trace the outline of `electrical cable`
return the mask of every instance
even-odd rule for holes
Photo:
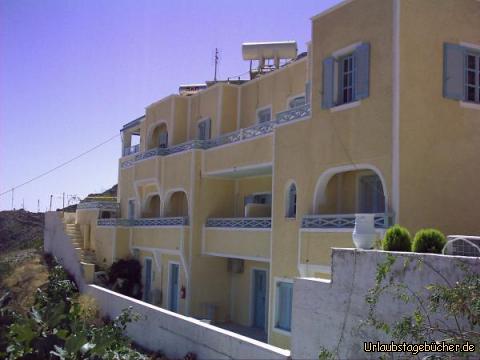
[[[36,176],[18,185],[14,186],[8,190],[0,193],[0,197],[11,192],[30,183],[51,173],[67,165],[85,155],[93,151],[120,136],[120,133],[114,136],[91,148],[72,158],[60,164],[55,167]]]

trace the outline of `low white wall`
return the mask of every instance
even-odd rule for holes
[[[293,293],[292,328],[292,359],[317,359],[322,346],[342,359],[351,358],[379,358],[382,353],[363,353],[363,342],[388,340],[384,334],[371,327],[360,327],[361,322],[367,320],[369,308],[365,298],[369,289],[374,287],[378,264],[385,262],[388,254],[398,257],[392,269],[412,290],[420,292],[425,291],[425,286],[432,283],[445,284],[444,280],[429,267],[434,269],[452,283],[463,277],[465,273],[458,265],[459,260],[465,264],[470,271],[480,273],[480,258],[471,258],[430,254],[401,253],[348,249],[333,249],[332,258],[332,281],[306,278],[295,279]],[[378,316],[390,322],[412,313],[413,305],[386,297],[380,300],[377,307]],[[414,265],[420,259],[423,263],[423,267],[415,269]],[[399,353],[395,356],[404,356],[409,354]]]
[[[133,310],[141,315],[141,320],[128,325],[127,334],[133,341],[146,348],[153,351],[161,351],[171,358],[182,358],[189,352],[195,353],[198,359],[289,359],[290,351],[278,348],[219,328],[188,317],[177,314],[135,299],[114,292],[95,285],[87,285],[83,279],[81,267],[69,238],[65,233],[61,213],[49,212],[45,214],[44,248],[45,252],[51,253],[74,277],[82,292],[90,294],[97,300],[102,314],[113,318],[119,315],[122,310],[132,306]]]
[[[103,313],[113,318],[120,314],[122,310],[132,306],[133,310],[141,315],[141,319],[128,325],[127,334],[132,340],[144,347],[155,351],[159,350],[165,353],[168,357],[181,358],[188,352],[196,353],[198,359],[289,359],[290,351],[281,349],[202,322],[198,320],[175,313],[94,285],[88,285],[86,292],[96,298]]]
[[[71,240],[65,232],[62,212],[45,212],[44,244],[44,251],[55,256],[59,262],[74,278],[78,286],[80,291],[84,291],[86,284],[83,275],[81,266]]]

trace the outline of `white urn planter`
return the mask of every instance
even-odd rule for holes
[[[356,214],[355,219],[355,225],[354,230],[352,234],[352,238],[356,248],[363,249],[372,249],[378,236],[375,230],[374,218],[375,214]]]

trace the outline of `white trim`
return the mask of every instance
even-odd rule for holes
[[[273,304],[273,316],[274,316],[271,327],[273,332],[274,331],[285,336],[291,336],[291,330],[289,331],[282,329],[276,327],[276,325],[278,305],[279,297],[278,299],[277,284],[278,282],[282,282],[291,283],[292,285],[292,308],[293,306],[293,279],[281,277],[274,277],[273,280],[274,299]],[[292,324],[292,316],[291,317],[291,321],[290,328]],[[293,308],[292,310],[292,314],[293,316]]]
[[[331,7],[330,7],[323,11],[311,17],[310,20],[314,21],[342,7],[354,1],[355,0],[345,0],[341,2]]]
[[[476,103],[469,102],[463,101],[459,101],[460,107],[468,109],[476,110],[480,110],[480,104]]]
[[[217,257],[232,258],[246,260],[247,260],[270,263],[270,259],[261,257],[246,256],[229,254],[227,253],[208,252],[204,252],[203,255],[215,256]]]
[[[180,313],[180,287],[181,289],[180,282],[180,275],[181,265],[180,263],[175,261],[170,260],[168,261],[167,272],[167,286],[166,290],[167,304],[167,310],[178,313]],[[176,265],[178,266],[177,281],[178,286],[177,297],[177,310],[175,311],[170,309],[170,295],[171,279],[170,275],[171,271],[171,265]]]
[[[265,292],[266,290],[265,299],[265,312],[264,327],[264,331],[267,332],[268,330],[268,318],[269,296],[269,270],[264,268],[256,267],[252,267],[250,270],[250,293],[249,316],[249,320],[250,326],[254,327],[254,315],[255,315],[253,310],[255,306],[255,280],[254,275],[255,271],[261,271],[265,272]]]
[[[397,222],[399,221],[400,209],[400,132],[400,0],[393,0],[393,38],[392,42],[393,46],[392,53],[393,60],[392,73],[392,98],[392,188],[391,207],[395,215],[394,215]],[[384,207],[387,212],[389,207]],[[387,194],[385,194],[386,200],[387,198]]]
[[[213,176],[226,175],[240,171],[251,170],[257,169],[260,168],[268,168],[268,167],[272,168],[273,163],[271,162],[266,162],[268,163],[263,163],[252,165],[248,165],[236,167],[228,168],[220,170],[205,172],[202,177],[209,177]]]
[[[465,42],[460,42],[459,45],[470,48],[470,49],[479,50],[480,50],[480,44],[476,44]]]
[[[151,252],[155,251],[159,251],[161,254],[172,255],[180,256],[180,250],[174,250],[156,247],[150,247],[140,246],[134,245],[132,244],[131,250],[136,249],[143,251],[147,251]]]
[[[361,100],[357,100],[357,101],[345,103],[343,104],[334,106],[330,108],[330,112],[337,112],[341,111],[346,110],[357,107],[361,105]]]
[[[362,43],[363,42],[358,42],[351,44],[335,51],[330,55],[337,59],[340,57],[344,57],[342,56],[348,55],[354,52]]]
[[[273,108],[272,104],[270,104],[256,109],[255,118],[256,116],[256,124],[260,124],[258,117],[259,112],[264,111],[262,110],[270,109],[270,120],[268,121],[272,121],[273,119]]]

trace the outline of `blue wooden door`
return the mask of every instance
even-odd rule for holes
[[[265,329],[266,311],[267,284],[266,271],[262,270],[254,270],[254,282],[253,287],[254,291],[253,300],[253,326],[258,328]]]
[[[149,302],[151,302],[152,298],[151,294],[152,276],[152,259],[148,258],[145,258],[144,263],[144,301]]]
[[[169,289],[169,310],[176,312],[178,312],[178,302],[179,280],[179,265],[177,264],[170,264]]]

